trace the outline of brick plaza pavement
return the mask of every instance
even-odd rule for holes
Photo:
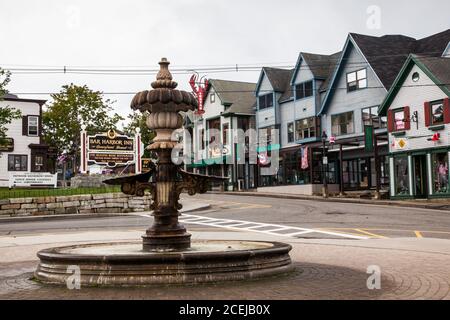
[[[89,288],[83,287],[79,290],[70,290],[60,287],[42,285],[29,280],[36,265],[35,252],[42,248],[53,246],[48,244],[51,238],[41,239],[43,243],[35,245],[20,245],[20,238],[14,247],[1,242],[0,253],[6,260],[0,263],[0,299],[200,299],[259,299],[264,300],[285,299],[450,299],[450,241],[437,239],[417,239],[325,240],[311,240],[301,239],[288,241],[294,246],[291,255],[295,268],[293,273],[283,276],[258,280],[190,286],[158,286],[138,288]],[[238,232],[196,232],[194,238],[208,238],[262,240],[287,240],[269,236]],[[369,290],[366,283],[369,276],[367,267],[376,264],[381,270],[381,289]],[[98,236],[104,239],[116,239],[117,235],[105,233]],[[129,233],[129,239],[135,239],[136,230]],[[122,233],[120,238],[127,238],[126,233]],[[32,242],[31,238],[25,242]]]

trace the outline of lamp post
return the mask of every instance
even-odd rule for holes
[[[326,142],[328,137],[325,131],[323,131],[322,136],[322,143],[323,147],[322,154],[322,160],[323,160],[322,164],[323,184],[322,193],[324,198],[328,198],[328,193],[327,176],[327,172],[326,168],[328,164],[328,161],[326,149]]]

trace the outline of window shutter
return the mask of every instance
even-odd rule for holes
[[[42,118],[40,115],[38,118],[38,136],[42,136]]]
[[[28,134],[28,116],[22,116],[22,135],[27,136]]]
[[[388,132],[393,132],[395,131],[394,120],[394,114],[393,110],[388,110],[387,118],[388,122],[387,124],[388,126]]]
[[[444,112],[444,122],[445,124],[449,124],[450,122],[450,105],[449,98],[445,98],[443,102]]]
[[[404,114],[405,126],[405,130],[410,130],[411,126],[410,108],[409,106],[405,106],[404,109]]]
[[[425,126],[427,127],[431,126],[431,106],[430,102],[425,102],[424,104],[425,122]]]

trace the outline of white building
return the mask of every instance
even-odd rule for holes
[[[410,55],[396,79],[386,98],[380,107],[380,115],[388,115],[390,182],[390,194],[392,198],[419,198],[450,197],[449,173],[450,133],[450,58]]]
[[[6,94],[0,101],[0,107],[9,107],[20,111],[23,116],[19,119],[15,119],[8,125],[6,134],[8,142],[0,147],[0,187],[8,187],[9,172],[48,172],[50,168],[54,168],[54,160],[49,152],[49,147],[42,142],[42,105],[47,101],[32,99],[23,99],[11,94]]]

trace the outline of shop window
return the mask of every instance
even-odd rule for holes
[[[394,158],[395,178],[395,194],[398,196],[409,196],[409,177],[408,158],[406,157],[397,157],[399,158]]]
[[[296,122],[296,140],[302,140],[310,138],[314,138],[316,135],[316,129],[315,120],[314,116],[309,118],[298,120]]]
[[[26,155],[8,155],[8,171],[27,171],[28,167],[28,156]]]
[[[352,110],[351,112],[349,112],[337,115],[332,115],[331,119],[332,123],[332,132],[333,136],[339,136],[349,134],[353,134],[354,132],[354,114]]]
[[[443,152],[441,153],[436,153],[432,154],[432,159],[433,181],[433,194],[444,194],[449,192],[449,180],[448,157],[448,152]]]
[[[294,135],[295,131],[294,128],[294,123],[292,122],[287,125],[287,133],[288,143],[290,143],[294,142]]]

